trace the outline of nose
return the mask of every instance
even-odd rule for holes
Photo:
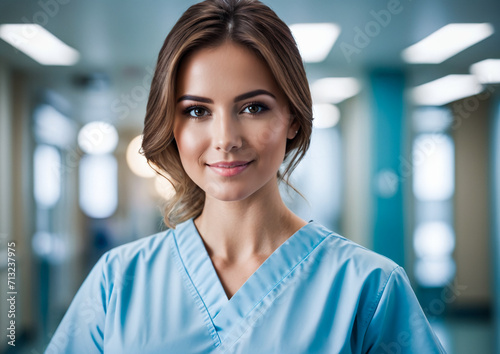
[[[229,152],[241,148],[243,142],[242,138],[239,124],[236,117],[230,112],[223,112],[216,116],[213,122],[213,141],[215,149],[224,152]]]

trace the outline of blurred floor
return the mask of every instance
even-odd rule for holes
[[[443,321],[431,323],[436,333],[447,351],[448,354],[491,354],[495,353],[494,348],[494,336],[493,325],[491,321],[487,319],[463,318],[446,319]]]

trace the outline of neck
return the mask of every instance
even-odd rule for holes
[[[286,207],[281,198],[276,180],[270,182],[253,195],[248,197],[243,200],[227,202],[218,200],[207,196],[202,214],[195,220],[195,224],[206,245],[209,255],[213,258],[221,259],[231,263],[239,263],[254,258],[266,258],[295,232],[307,223],[295,215]]]

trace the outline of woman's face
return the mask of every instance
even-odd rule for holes
[[[291,139],[295,137],[298,124],[291,121],[286,98],[279,88],[266,64],[251,51],[237,44],[227,42],[215,48],[202,49],[193,53],[182,62],[178,75],[177,82],[174,134],[183,167],[191,179],[210,197],[225,201],[234,201],[244,199],[271,183],[276,183],[276,174],[284,158],[287,138]]]

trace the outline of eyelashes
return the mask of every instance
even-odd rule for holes
[[[183,110],[183,115],[192,118],[201,118],[207,115],[208,111],[205,107],[198,105],[191,105]]]
[[[202,105],[191,105],[182,110],[183,115],[189,118],[195,119],[199,119],[211,115],[210,110],[206,107]],[[256,116],[262,114],[267,111],[269,111],[269,107],[265,104],[261,102],[251,102],[244,105],[241,109],[239,114],[247,114],[252,116]]]
[[[251,102],[244,106],[243,111],[241,112],[247,113],[253,115],[261,114],[262,113],[269,110],[268,106],[260,102]],[[257,111],[253,111],[249,108],[257,108]]]

